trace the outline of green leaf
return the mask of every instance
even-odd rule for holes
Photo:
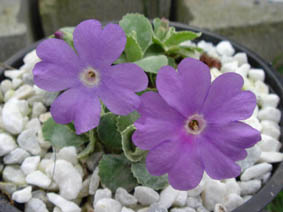
[[[127,62],[127,58],[125,54],[126,53],[122,53],[119,58],[115,61],[114,62],[113,64],[117,64],[126,63]]]
[[[154,73],[156,74],[162,66],[168,65],[168,61],[167,57],[163,55],[158,55],[160,56],[153,56],[147,57],[135,62],[135,64],[136,64],[142,68],[146,72],[150,73]]]
[[[170,36],[173,31],[174,33],[175,29],[173,27],[169,27],[169,22],[168,20],[164,18],[160,19],[159,18],[155,18],[153,21],[154,31],[154,36],[158,41],[163,42],[166,38]]]
[[[44,139],[49,142],[56,148],[61,148],[67,146],[79,146],[83,144],[87,141],[89,141],[83,136],[77,135],[69,126],[65,125],[58,124],[51,118],[50,118],[45,122],[44,123],[42,129]]]
[[[97,128],[97,130],[98,136],[100,140],[105,146],[108,150],[114,150],[114,151],[123,149],[122,148],[121,140],[121,135],[117,128],[117,116],[110,112],[108,112],[101,116],[100,122]]]
[[[147,171],[146,166],[144,161],[140,161],[142,162],[134,163],[133,162],[131,169],[135,178],[136,178],[139,184],[150,187],[155,190],[159,190],[165,188],[168,184],[168,179],[167,175],[159,176],[153,176]]]
[[[137,183],[136,179],[134,178],[132,173],[131,170],[131,165],[130,161],[127,160],[123,154],[119,155],[113,155],[105,154],[99,163],[99,174],[102,184],[103,184],[108,188],[115,192],[118,187],[122,187],[129,191],[133,190]]]
[[[128,35],[133,32],[132,31],[136,32],[137,38],[137,40],[143,52],[149,47],[152,42],[152,37],[153,33],[152,26],[148,19],[144,16],[140,14],[128,14],[124,16],[123,16],[122,20],[119,23],[127,35]]]
[[[199,37],[201,34],[202,33],[197,33],[190,31],[182,31],[178,32],[174,32],[170,37],[165,40],[164,45],[167,47],[165,48],[169,48],[173,46],[176,46],[183,42],[188,40],[192,40]]]
[[[143,52],[137,40],[137,36],[135,31],[133,31],[127,35],[127,42],[124,50],[127,58],[128,63],[129,62],[133,62],[139,60],[143,57]]]
[[[156,44],[152,44],[146,51],[144,55],[144,57],[155,56],[160,55],[164,55],[164,50],[161,46]]]
[[[142,150],[135,146],[132,141],[132,134],[134,133],[135,129],[134,125],[132,125],[128,127],[122,132],[122,148],[127,159],[133,162],[137,162],[141,160],[146,156],[147,152],[147,151]]]
[[[124,131],[127,127],[133,124],[139,117],[140,116],[138,112],[135,111],[126,116],[118,116],[117,121],[117,128],[119,132],[120,132]]]

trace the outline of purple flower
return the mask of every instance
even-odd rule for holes
[[[146,160],[147,169],[153,175],[159,176],[168,173],[169,182],[174,188],[182,190],[192,189],[198,185],[202,177],[205,170],[210,177],[220,180],[226,178],[237,177],[240,173],[240,167],[234,162],[245,158],[247,154],[244,149],[252,146],[261,139],[259,132],[248,125],[240,121],[246,119],[251,116],[256,105],[256,99],[254,94],[248,91],[242,91],[243,80],[240,75],[233,73],[227,73],[220,76],[211,84],[209,68],[204,64],[198,60],[188,58],[183,60],[178,67],[178,73],[170,66],[162,67],[157,76],[157,86],[159,93],[150,92],[144,93],[141,97],[141,104],[138,111],[142,116],[134,123],[137,129],[133,136],[133,140],[136,145],[142,149],[149,150]]]
[[[101,109],[100,100],[107,106],[109,110],[116,114],[125,115],[136,109],[140,103],[140,99],[135,92],[144,90],[147,86],[148,80],[146,75],[141,68],[134,64],[126,63],[112,66],[111,64],[120,56],[124,49],[126,42],[126,37],[121,27],[115,24],[109,24],[102,29],[100,22],[93,20],[88,20],[79,24],[75,29],[74,34],[74,45],[76,52],[66,43],[62,40],[56,39],[49,39],[42,42],[37,48],[37,53],[42,61],[37,64],[33,71],[35,84],[41,88],[50,91],[65,91],[51,104],[51,113],[54,119],[58,123],[65,124],[74,121],[77,134],[85,132],[97,126],[99,122]]]

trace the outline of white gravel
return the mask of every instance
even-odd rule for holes
[[[2,176],[4,180],[1,184],[0,189],[11,189],[12,199],[19,203],[25,203],[25,212],[49,211],[60,212],[80,212],[82,197],[91,196],[88,207],[92,207],[97,212],[143,212],[147,211],[174,212],[205,212],[209,211],[222,212],[228,212],[241,205],[255,194],[271,176],[272,164],[283,161],[283,154],[279,152],[282,145],[279,143],[281,111],[277,109],[280,99],[278,95],[270,92],[269,86],[264,83],[265,75],[264,70],[253,68],[248,64],[247,55],[241,52],[236,53],[229,41],[223,41],[215,46],[211,43],[200,41],[197,46],[204,49],[209,55],[219,59],[222,63],[221,71],[216,68],[211,69],[212,81],[224,72],[236,72],[244,78],[244,89],[253,91],[256,95],[258,106],[251,118],[243,121],[261,131],[262,140],[253,147],[248,149],[248,158],[238,162],[242,169],[242,173],[238,182],[235,178],[222,181],[213,180],[205,174],[200,184],[196,188],[189,191],[178,191],[169,186],[161,191],[156,191],[146,186],[138,186],[132,192],[128,192],[123,188],[119,188],[113,193],[101,183],[98,174],[98,169],[93,165],[88,173],[82,164],[78,161],[77,156],[78,149],[74,147],[66,147],[58,150],[56,156],[47,152],[51,145],[42,137],[41,125],[51,116],[47,109],[56,97],[58,93],[53,92],[49,93],[33,85],[32,69],[39,60],[34,50],[24,57],[24,65],[17,70],[5,71],[4,75],[10,79],[3,80],[0,84],[0,131],[0,156],[3,160]]]

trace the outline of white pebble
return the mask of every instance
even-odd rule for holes
[[[27,175],[35,171],[38,167],[40,160],[40,156],[31,156],[33,157],[29,157],[25,158],[25,159],[21,165],[21,169],[24,174]]]
[[[258,119],[256,117],[252,116],[251,117],[245,120],[243,120],[243,122],[249,125],[259,131],[263,130],[262,129],[262,126]]]
[[[185,207],[183,208],[173,208],[169,211],[172,212],[196,212],[196,210],[190,207]]]
[[[133,209],[125,207],[123,207],[121,211],[122,212],[135,212]]]
[[[80,174],[76,168],[69,162],[64,160],[57,160],[54,165],[49,167],[48,173],[53,176],[54,181],[58,184],[60,191],[60,195],[66,199],[71,200],[76,199],[82,187],[82,178]]]
[[[206,184],[204,190],[202,194],[202,199],[205,207],[209,210],[213,210],[216,204],[224,201],[224,198],[226,194],[226,186],[225,184],[220,182],[221,181],[213,180],[209,180]],[[215,195],[216,194],[218,195]]]
[[[259,101],[259,105],[263,108],[270,107],[272,107],[276,108],[278,106],[280,99],[278,95],[276,94],[263,94],[265,95],[261,95]]]
[[[281,133],[280,132],[280,128],[278,124],[273,121],[265,120],[261,122],[262,128],[262,134],[264,134],[268,135],[277,140],[279,139]]]
[[[242,181],[246,181],[250,180],[254,178],[256,178],[263,175],[268,172],[272,170],[272,165],[267,163],[262,163],[258,164],[246,169],[240,177]]]
[[[262,152],[260,159],[261,162],[273,163],[277,163],[283,161],[283,153],[279,152]]]
[[[226,193],[234,193],[240,195],[240,188],[235,178],[229,178],[231,179],[226,179],[225,181],[226,189]]]
[[[33,187],[29,186],[21,190],[19,190],[13,193],[12,198],[14,200],[19,203],[25,203],[29,201],[32,197],[32,192],[31,194],[32,188]]]
[[[4,105],[2,113],[2,118],[3,124],[6,130],[12,134],[17,134],[21,132],[24,126],[24,119],[21,113],[21,111],[18,105],[19,101],[20,100],[15,99],[11,99]]]
[[[248,72],[250,69],[250,65],[249,64],[245,64],[241,65],[239,63],[239,66],[237,70],[236,69],[236,73],[240,74],[241,76],[245,78],[249,81],[247,78]]]
[[[264,184],[265,183],[269,180],[269,179],[271,176],[271,172],[269,172],[265,174],[260,178]]]
[[[111,198],[112,196],[112,192],[107,188],[103,189],[99,189],[95,192],[94,199],[93,207],[95,207],[96,203],[100,200],[106,198]]]
[[[219,203],[215,205],[214,212],[228,212],[227,208],[223,205]]]
[[[203,206],[201,206],[197,208],[197,212],[209,212],[209,210],[206,210],[208,209]]]
[[[26,180],[26,182],[32,185],[33,185],[43,188],[48,188],[48,187],[51,183],[51,179],[43,173],[41,171],[37,170],[38,171],[31,172],[31,173],[27,175]]]
[[[47,113],[40,114],[39,119],[41,123],[42,123],[46,122],[50,117],[51,119],[51,113],[49,112],[45,112]]]
[[[45,113],[47,109],[46,108],[43,104],[44,103],[39,102],[35,102],[34,104],[33,102],[32,111],[32,116],[33,118],[38,117],[40,116],[38,115]]]
[[[176,199],[178,194],[179,194],[179,191],[174,189],[173,187],[169,185],[169,186],[166,187],[160,194],[159,205],[162,207],[167,208],[167,209],[171,207]]]
[[[25,212],[48,212],[48,208],[47,210],[46,205],[42,200],[35,198],[31,198],[27,203],[25,206]]]
[[[184,207],[186,203],[188,195],[187,191],[179,191],[179,192],[173,204],[175,206],[180,207]]]
[[[262,140],[256,144],[261,148],[262,152],[278,152],[280,149],[282,145],[278,140],[276,140],[270,136],[263,134],[261,134]]]
[[[17,141],[20,147],[26,150],[32,154],[35,155],[39,155],[41,151],[41,148],[39,144],[39,140],[34,129],[27,129],[29,130],[24,130],[18,137]]]
[[[131,207],[137,204],[137,199],[132,195],[128,193],[126,189],[119,187],[116,191],[115,195],[115,199],[118,201],[123,205],[127,206],[131,206]]]
[[[269,93],[269,89],[268,84],[267,86],[264,82],[260,81],[256,81],[254,85],[254,89],[253,90],[256,94],[260,95],[267,94]]]
[[[18,102],[18,106],[20,111],[23,117],[24,115],[24,117],[27,116],[29,114],[30,110],[28,103],[26,100],[19,100]]]
[[[62,210],[62,212],[81,212],[81,210],[79,206],[73,202],[67,200],[62,197],[61,196],[54,193],[48,193],[47,196],[50,202],[51,202]],[[96,212],[98,212],[97,210]]]
[[[9,90],[13,89],[12,88],[12,84],[11,80],[5,79],[7,80],[3,80],[1,83],[1,89],[4,94]]]
[[[191,197],[199,196],[204,189],[204,186],[206,181],[205,176],[204,176],[197,187],[193,188],[195,189],[188,190],[188,196],[193,196]]]
[[[15,149],[6,155],[3,160],[5,164],[21,164],[25,158],[27,158],[29,155],[29,153],[25,151],[26,150],[19,148],[17,148]]]
[[[259,159],[261,154],[261,150],[259,146],[256,145],[250,148],[246,149],[248,155],[247,156],[244,160],[238,161],[237,162],[238,165],[240,165],[242,171],[254,165]]]
[[[263,82],[265,78],[265,72],[261,69],[251,69],[248,74],[249,79],[253,80],[254,81],[261,81]]]
[[[41,125],[39,119],[35,118],[32,118],[34,119],[28,120],[30,121],[26,124],[25,129],[32,129],[36,132],[39,133],[37,132],[41,131]]]
[[[72,163],[74,165],[76,165],[78,163],[77,156],[77,152],[75,147],[73,146],[67,146],[69,147],[64,147],[58,152],[57,157],[59,159],[65,160]]]
[[[16,89],[23,84],[23,80],[18,78],[16,78],[12,80],[12,88],[15,89]]]
[[[24,175],[18,166],[6,166],[3,171],[3,177],[4,181],[11,182],[19,185],[27,183],[25,181],[25,177]]]
[[[95,206],[94,211],[97,212],[121,212],[122,207],[120,203],[117,201],[113,199],[108,198],[104,198],[104,199],[99,200]]]
[[[238,62],[236,61],[232,61],[234,62],[226,63],[222,66],[221,70],[223,73],[230,72],[236,72],[238,68]]]
[[[239,65],[247,64],[248,63],[248,59],[247,54],[243,52],[238,52],[240,53],[236,53],[234,56],[234,58],[237,62],[238,60]]]
[[[94,195],[99,185],[100,179],[100,178],[98,174],[98,170],[99,172],[98,168],[96,168],[93,173],[91,177],[89,188],[89,193],[93,195],[93,193]]]
[[[150,212],[148,210],[150,209],[147,207],[145,208],[143,208],[136,211],[139,212]]]
[[[22,76],[23,72],[22,70],[8,70],[4,72],[4,76],[11,79],[20,78]]]
[[[16,148],[17,146],[15,142],[14,138],[9,135],[4,133],[0,133],[0,157],[1,157],[7,154]]]
[[[31,96],[34,95],[35,91],[34,92],[33,87],[27,84],[24,84],[15,91],[13,98],[22,99],[26,99]]]
[[[243,200],[238,194],[232,193],[228,195],[225,199],[224,204],[223,202],[224,206],[229,210],[227,211],[231,211],[243,204],[244,201]]]
[[[261,187],[261,181],[259,180],[249,180],[251,181],[247,181],[239,182],[239,185],[241,189],[241,195],[250,195],[256,193]]]
[[[276,108],[270,107],[266,107],[259,111],[258,116],[259,119],[262,120],[268,120],[273,121],[277,123],[279,123],[279,122],[281,118],[281,111]]]
[[[135,197],[138,201],[140,203],[143,205],[151,205],[153,203],[157,202],[159,199],[159,194],[151,188],[144,186],[139,186],[135,187],[134,195]]]
[[[235,51],[233,47],[229,41],[222,41],[218,43],[216,47],[217,52],[221,55],[232,56],[235,52]]]
[[[188,197],[187,202],[187,206],[191,207],[196,209],[202,206],[203,206],[202,203],[202,198],[201,200],[200,196],[196,197]]]

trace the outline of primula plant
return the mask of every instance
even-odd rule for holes
[[[156,190],[164,188],[168,183],[178,190],[192,189],[198,185],[205,171],[213,179],[222,179],[236,177],[240,174],[240,167],[234,162],[244,159],[247,154],[245,149],[254,145],[260,138],[260,133],[248,125],[240,121],[249,118],[252,114],[256,105],[255,95],[248,91],[243,91],[243,80],[240,75],[233,73],[223,74],[211,82],[210,68],[198,59],[191,58],[197,52],[201,54],[202,50],[193,46],[184,46],[183,42],[198,38],[200,34],[188,31],[177,31],[169,25],[168,20],[154,19],[152,25],[144,16],[136,14],[128,14],[118,24],[109,24],[104,27],[97,20],[86,20],[74,28],[64,28],[59,30],[50,38],[42,42],[37,48],[37,54],[41,60],[35,67],[33,71],[35,84],[42,89],[60,92],[50,109],[52,117],[43,125],[43,136],[56,148],[72,145],[77,147],[80,152],[79,158],[82,162],[94,152],[101,156],[98,160],[101,182],[114,191],[119,187],[123,187],[130,191],[139,184],[151,187]]]

